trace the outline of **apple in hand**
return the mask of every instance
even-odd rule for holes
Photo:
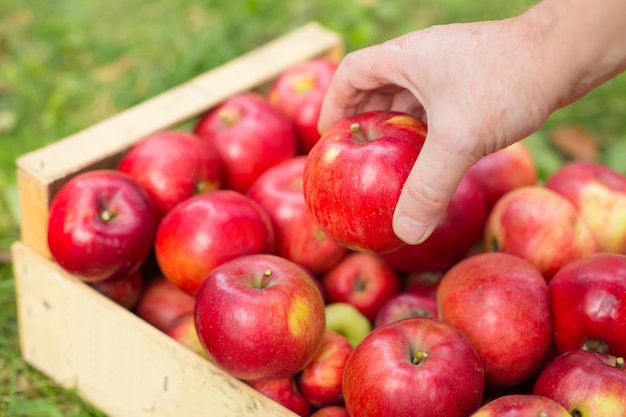
[[[535,382],[533,389],[533,394],[548,397],[562,405],[574,416],[581,417],[605,417],[626,416],[626,371],[623,359],[598,353],[580,350],[575,350],[564,353],[552,360],[541,372]]]
[[[144,289],[135,308],[135,313],[145,321],[164,332],[177,318],[194,311],[195,301],[194,297],[183,291],[161,275],[146,284]]]
[[[433,417],[465,417],[479,406],[482,400],[484,379],[483,367],[479,357],[472,345],[464,335],[452,326],[440,321],[428,318],[410,318],[390,323],[374,329],[355,349],[347,361],[344,372],[343,387],[345,406],[351,416],[366,417],[428,416]]]
[[[426,126],[420,119],[404,113],[379,111],[371,111],[344,118],[324,133],[308,155],[303,177],[305,200],[315,220],[326,234],[341,244],[353,250],[379,253],[390,252],[406,245],[395,234],[392,227],[392,219],[396,204],[407,177],[425,141]]]
[[[574,260],[588,255],[597,251],[597,243],[591,231],[574,205],[558,193],[544,186],[538,185],[518,188],[506,194],[497,201],[487,220],[484,241],[486,251],[499,251],[515,255],[528,261],[542,273],[547,281],[564,265]]]
[[[117,278],[87,284],[97,291],[126,309],[131,310],[136,306],[143,293],[144,287],[144,275],[140,269],[130,274],[119,278]]]
[[[156,207],[144,188],[129,176],[116,170],[96,170],[79,174],[65,183],[53,198],[50,207],[47,240],[52,257],[65,270],[88,282],[95,282],[122,277],[138,270],[152,249],[158,224],[158,215]]]
[[[194,295],[206,276],[216,267],[224,262],[243,255],[259,253],[272,253],[274,248],[274,233],[270,218],[263,208],[250,198],[236,191],[223,189],[197,195],[184,201],[171,210],[161,221],[158,228],[155,244],[155,254],[160,269],[166,278],[187,293]]]
[[[319,279],[324,292],[327,303],[344,302],[352,304],[366,317],[373,322],[381,305],[391,297],[400,291],[401,282],[397,272],[388,265],[377,255],[366,252],[350,252],[337,265]]]
[[[374,327],[379,327],[388,323],[406,318],[415,317],[425,317],[438,319],[438,310],[436,300],[428,296],[414,293],[403,292],[395,295],[388,299],[379,309],[374,321]]]
[[[164,332],[185,347],[203,357],[208,358],[208,356],[199,340],[195,326],[195,320],[193,311],[185,314],[172,321],[172,323],[166,328]]]
[[[553,417],[572,417],[565,408],[555,401],[549,398],[537,395],[525,394],[512,394],[502,396],[490,401],[471,414],[470,417]]]
[[[551,310],[554,329],[554,340],[556,349],[561,353],[572,350],[582,349],[606,353],[616,356],[626,356],[626,255],[613,253],[598,253],[574,261],[566,265],[554,276],[549,285]]]
[[[598,251],[626,254],[626,175],[614,170],[609,167],[596,162],[580,161],[573,161],[564,165],[547,179],[546,186],[567,198],[580,212],[583,219],[590,228],[598,243]]]
[[[224,177],[224,187],[244,193],[259,175],[276,164],[297,154],[297,138],[291,121],[262,95],[252,92],[243,92],[229,97],[220,104],[203,115],[194,128],[194,132],[215,147],[221,159]]]
[[[307,156],[299,155],[279,163],[260,175],[248,190],[246,195],[261,205],[268,214],[273,224],[276,236],[275,254],[286,258],[306,268],[316,275],[325,273],[337,264],[347,254],[347,249],[325,235],[313,219],[305,203],[302,185],[302,178]]]
[[[300,153],[307,154],[320,138],[317,126],[323,100],[337,67],[337,62],[324,58],[316,58],[293,65],[282,72],[273,82],[267,95],[268,101],[282,111],[292,122],[297,135]]]
[[[344,406],[327,406],[319,409],[314,412],[310,417],[350,417],[347,410]]]
[[[343,405],[342,381],[345,365],[353,349],[351,344],[346,337],[327,328],[325,332],[321,345],[314,357],[298,375],[296,379],[297,384],[300,391],[311,405],[317,408],[332,405]]]
[[[372,324],[369,319],[362,314],[358,309],[351,304],[343,302],[335,302],[325,304],[326,328],[331,330],[345,337],[350,343],[355,348],[372,330]]]
[[[544,363],[544,359],[550,351],[552,340],[552,329],[550,313],[548,285],[538,270],[527,261],[516,256],[500,252],[473,255],[463,260],[450,269],[443,277],[438,287],[437,298],[440,319],[458,329],[472,342],[484,365],[486,386],[490,388],[516,385],[536,374]]]
[[[311,407],[302,393],[300,393],[293,377],[288,376],[274,379],[257,381],[246,381],[246,383],[259,392],[290,410],[294,413],[301,417],[309,417],[311,412]]]
[[[453,196],[441,221],[427,240],[420,244],[414,245],[406,245],[395,251],[381,255],[390,266],[398,270],[408,272],[445,271],[466,256],[470,250],[476,243],[481,241],[487,217],[487,210],[483,192],[478,183],[466,174],[461,181]]]
[[[196,194],[221,188],[222,178],[221,161],[219,156],[212,144],[189,132],[171,130],[156,133],[143,139],[132,147],[123,157],[118,166],[119,170],[131,176],[145,188],[157,207],[161,218],[172,208],[179,203]]]
[[[325,312],[323,299],[309,272],[292,262],[278,256],[267,254],[255,254],[239,257],[222,264],[211,272],[201,285],[196,295],[195,317],[196,327],[201,342],[212,361],[234,377],[248,381],[274,379],[292,376],[304,368],[316,354],[322,342],[325,330]]]

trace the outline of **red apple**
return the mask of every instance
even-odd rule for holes
[[[446,271],[427,271],[425,272],[401,273],[401,279],[403,282],[403,291],[409,293],[421,295],[434,299],[436,299],[436,293],[441,279]]]
[[[132,177],[146,189],[158,208],[160,217],[164,216],[169,210],[179,203],[196,194],[219,189],[222,181],[221,160],[212,144],[202,140],[197,136],[188,132],[171,130],[156,133],[145,138],[133,146],[124,156],[118,166],[119,170],[126,173]]]
[[[442,220],[427,240],[417,245],[407,245],[397,250],[383,255],[383,259],[395,269],[410,272],[444,271],[448,269],[467,255],[470,249],[481,240],[487,217],[487,210],[483,192],[479,185],[470,177],[466,175],[462,180],[454,194]]]
[[[574,416],[583,417],[603,417],[626,416],[626,371],[623,367],[624,363],[623,359],[591,352],[577,350],[567,352],[552,360],[542,371],[535,382],[533,389],[533,394],[548,397],[562,405]]]
[[[325,235],[313,219],[305,203],[302,185],[302,178],[306,160],[306,156],[297,156],[279,163],[259,176],[249,189],[247,195],[263,207],[272,221],[276,235],[276,243],[275,254],[286,258],[306,268],[316,275],[325,273],[337,264],[347,254],[347,249]]]
[[[155,252],[158,264],[165,277],[184,291],[194,295],[203,281],[213,269],[224,262],[243,255],[274,252],[274,233],[270,218],[263,208],[250,198],[243,194],[232,190],[217,190],[212,192],[197,195],[179,204],[163,218],[158,228],[155,245]]]
[[[612,252],[626,254],[626,175],[623,174],[597,162],[577,161],[572,161],[563,166],[548,178],[546,186],[567,198],[580,212],[583,219],[590,228],[598,243],[599,251]]]
[[[52,257],[62,268],[87,282],[95,282],[122,277],[137,271],[152,249],[158,222],[158,216],[156,208],[146,191],[131,177],[116,170],[96,170],[79,174],[64,184],[53,198],[50,206],[47,239]]]
[[[344,406],[327,406],[319,409],[314,412],[310,417],[350,417],[347,410]]]
[[[321,345],[313,358],[298,375],[296,379],[297,384],[300,391],[311,405],[317,408],[332,405],[343,405],[342,381],[345,365],[353,349],[351,344],[346,337],[327,328],[325,332]]]
[[[294,156],[297,151],[297,141],[295,131],[290,120],[276,108],[262,95],[250,91],[231,96],[219,105],[202,116],[193,130],[216,148],[221,158],[226,188],[244,193],[259,175],[277,163]]]
[[[145,321],[164,332],[177,318],[194,311],[195,301],[194,297],[183,291],[161,275],[146,284],[145,288],[135,308],[135,313]]]
[[[373,322],[382,304],[400,291],[400,279],[397,272],[388,265],[377,255],[365,252],[350,252],[337,265],[321,277],[320,281],[326,298],[326,303],[345,302],[353,305],[366,317]]]
[[[201,342],[212,361],[235,377],[249,381],[280,378],[292,376],[304,368],[316,354],[323,339],[325,328],[325,316],[324,303],[317,287],[306,270],[294,263],[278,256],[266,254],[257,254],[238,257],[220,265],[210,273],[197,292],[195,314],[196,328]]]
[[[136,306],[143,293],[144,287],[144,275],[140,269],[130,274],[119,278],[91,283],[89,285],[97,291],[126,309],[131,310]]]
[[[470,417],[567,417],[572,417],[562,406],[553,400],[543,396],[524,394],[513,394],[501,396],[487,403],[474,412]]]
[[[394,295],[381,305],[375,318],[374,323],[374,327],[379,327],[388,323],[406,318],[415,317],[426,317],[438,319],[438,311],[435,299],[425,295],[405,292]]]
[[[537,185],[518,188],[501,197],[493,208],[487,220],[485,231],[485,251],[499,251],[515,255],[528,261],[538,269],[548,282],[556,272],[567,263],[597,251],[597,244],[590,229],[572,203],[556,192],[543,186]]]
[[[485,368],[485,379],[487,387],[516,385],[534,375],[543,364],[544,359],[551,349],[552,337],[548,285],[537,269],[524,259],[501,252],[474,255],[453,266],[443,277],[438,287],[437,298],[440,319],[458,329],[470,340],[480,356]]]
[[[562,268],[553,278],[549,285],[552,318],[553,322],[555,347],[561,353],[579,348],[611,354],[617,356],[626,356],[626,255],[611,253],[598,253],[573,261]]]
[[[271,86],[267,96],[269,101],[278,108],[292,120],[298,139],[300,153],[307,154],[319,139],[320,135],[317,129],[317,125],[323,100],[337,67],[337,62],[324,58],[318,58],[293,65],[282,72],[276,79]]]
[[[523,142],[517,142],[507,147],[483,157],[468,170],[467,175],[471,177],[479,184],[483,191],[485,196],[488,211],[490,211],[498,199],[508,192],[521,187],[536,185],[538,180],[537,169],[533,155],[527,145]]]
[[[248,385],[268,397],[277,402],[301,417],[310,417],[311,408],[305,397],[299,392],[293,377],[282,377],[282,378],[258,381],[247,381]]]
[[[172,321],[172,323],[166,328],[164,332],[185,347],[203,357],[208,358],[208,357],[199,339],[195,326],[195,320],[193,311],[185,314]]]
[[[392,218],[400,193],[408,175],[425,141],[426,127],[422,121],[408,114],[393,112],[372,111],[345,118],[337,123],[321,137],[308,155],[303,177],[305,200],[315,220],[326,234],[341,244],[353,250],[383,253],[398,249],[406,244],[395,235],[392,226]]]
[[[443,322],[427,318],[409,318],[376,328],[356,347],[345,366],[343,384],[345,404],[350,416],[367,417],[427,416],[432,417],[465,417],[479,406],[482,400],[484,376],[480,358],[468,340],[455,328]]]

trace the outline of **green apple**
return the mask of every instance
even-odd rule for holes
[[[325,309],[326,319],[326,327],[346,337],[352,346],[355,347],[372,331],[372,324],[358,309],[351,304],[342,302],[334,302],[326,305]]]

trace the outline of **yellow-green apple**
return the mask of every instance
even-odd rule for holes
[[[607,417],[626,416],[626,369],[623,368],[624,364],[623,358],[581,350],[575,350],[564,353],[552,360],[541,372],[535,382],[533,389],[533,394],[540,395],[553,399],[569,411],[573,417]]]
[[[49,214],[49,221],[47,231],[47,241],[52,257],[62,268],[87,282],[95,282],[122,277],[138,270],[152,249],[158,224],[158,213],[155,205],[144,188],[128,175],[113,169],[104,169],[85,172],[77,175],[64,184],[52,199]]]
[[[224,183],[223,187],[244,193],[259,175],[275,164],[291,157],[297,153],[297,138],[291,121],[264,96],[254,92],[243,92],[229,97],[217,106],[201,116],[193,131],[215,147],[221,159]]]
[[[359,251],[382,253],[395,250],[406,244],[395,235],[392,226],[392,217],[403,185],[425,141],[426,125],[419,119],[407,114],[395,112],[371,111],[342,119],[323,135],[309,153],[303,176],[305,200],[315,220],[326,234],[348,248]]]
[[[351,304],[343,302],[334,302],[325,304],[326,328],[331,330],[345,337],[350,343],[355,348],[372,330],[372,324],[369,319],[362,314],[358,309]]]
[[[567,417],[572,417],[565,408],[555,401],[549,398],[537,395],[527,394],[512,394],[508,395],[504,395],[488,402],[472,413],[470,417]]]
[[[554,331],[554,341],[557,351],[561,353],[572,350],[582,349],[611,354],[617,356],[626,356],[626,255],[605,252],[595,254],[573,261],[565,266],[555,274],[549,285],[551,309]]]
[[[195,301],[194,297],[180,289],[171,282],[161,275],[159,275],[151,281],[147,282],[139,300],[135,308],[135,314],[150,324],[164,332],[177,318],[194,311]]]
[[[445,271],[467,255],[469,251],[476,243],[481,241],[487,217],[487,210],[483,192],[478,183],[466,175],[462,179],[451,200],[441,221],[427,240],[420,244],[414,245],[406,245],[395,251],[383,254],[383,259],[393,268],[401,271],[410,272]]]
[[[172,208],[179,203],[196,194],[221,188],[222,178],[221,160],[214,146],[210,143],[189,132],[172,130],[155,133],[143,139],[132,147],[123,157],[118,165],[119,170],[131,176],[145,188],[157,206],[161,218]]]
[[[394,295],[384,303],[380,307],[374,321],[374,328],[388,323],[406,318],[415,317],[421,317],[438,318],[438,313],[436,300],[428,296],[414,293],[405,292]]]
[[[539,271],[527,261],[519,257],[501,252],[476,254],[459,262],[443,275],[437,294],[437,302],[440,319],[460,330],[471,342],[479,354],[485,369],[486,387],[500,387],[516,385],[536,374],[550,350],[552,341],[552,329],[550,313],[548,285]]]
[[[296,381],[300,391],[311,405],[317,408],[332,405],[343,405],[342,381],[345,365],[353,349],[351,344],[346,337],[327,328],[325,331],[323,339],[319,349],[314,357],[296,377]]]
[[[282,72],[271,85],[267,95],[268,100],[290,118],[294,126],[298,139],[300,153],[307,154],[320,138],[317,126],[323,100],[337,67],[337,62],[326,58],[316,58],[293,65]]]
[[[172,321],[170,325],[165,329],[165,333],[185,347],[203,357],[208,358],[208,357],[199,339],[195,326],[195,319],[193,311],[185,314]]]
[[[347,249],[328,237],[324,233],[314,221],[305,203],[302,185],[302,178],[306,159],[305,155],[299,155],[281,162],[261,174],[248,190],[246,194],[262,206],[268,214],[274,227],[276,239],[275,254],[286,258],[306,268],[316,275],[325,273],[337,264],[347,254]]]
[[[109,279],[104,281],[89,283],[88,284],[97,291],[126,309],[131,310],[136,306],[143,293],[144,287],[144,276],[142,270],[138,270],[120,278]]]
[[[515,255],[528,261],[542,273],[547,281],[564,265],[574,260],[588,255],[597,251],[597,243],[591,231],[579,212],[570,201],[555,191],[540,185],[517,188],[502,196],[495,204],[487,220],[484,237],[485,251],[499,251]]]
[[[343,387],[345,406],[351,416],[366,417],[428,416],[433,417],[466,417],[481,404],[484,386],[483,366],[478,355],[469,340],[457,329],[441,321],[428,318],[408,318],[376,328],[357,346],[347,361],[344,372]]]
[[[158,227],[155,244],[155,254],[160,269],[165,277],[184,291],[194,295],[206,276],[216,267],[224,262],[243,255],[259,253],[272,253],[274,249],[274,230],[269,216],[259,204],[244,194],[233,190],[223,189],[194,196],[184,201],[172,209],[161,221]]]
[[[467,175],[473,178],[481,187],[485,195],[486,202],[488,213],[491,209],[497,200],[505,194],[517,188],[534,185],[538,184],[538,177],[536,164],[532,153],[528,147],[524,142],[516,142],[516,143],[483,157],[468,170]]]
[[[246,381],[248,385],[269,398],[280,404],[294,413],[301,417],[309,417],[311,412],[311,407],[302,393],[300,393],[293,377],[289,376],[269,380],[251,381]]]
[[[386,263],[378,255],[366,252],[350,252],[335,266],[321,277],[320,281],[327,303],[344,302],[352,304],[366,317],[373,322],[381,305],[392,296],[400,291],[401,283],[398,273]]]
[[[327,406],[319,409],[314,412],[310,417],[350,417],[347,410],[344,406]]]
[[[201,343],[213,362],[233,376],[248,381],[274,379],[292,376],[302,370],[316,354],[322,342],[325,330],[325,312],[323,299],[309,272],[298,265],[284,258],[269,254],[254,254],[239,257],[224,263],[213,270],[202,284],[196,295],[195,317],[196,327]]]
[[[582,218],[590,228],[598,243],[599,251],[612,252],[626,254],[626,175],[598,162],[580,161],[573,161],[564,165],[547,179],[546,186],[567,198],[581,213]]]

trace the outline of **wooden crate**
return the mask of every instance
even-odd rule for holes
[[[311,22],[258,48],[93,126],[19,158],[17,176],[22,223],[20,240],[12,246],[16,288],[20,342],[23,359],[64,387],[75,388],[82,397],[112,417],[276,416],[289,417],[295,414],[260,394],[242,382],[228,375],[155,328],[92,289],[77,278],[65,272],[51,259],[46,240],[49,204],[60,187],[76,174],[99,168],[113,168],[128,149],[139,140],[155,132],[175,127],[198,116],[235,93],[263,89],[282,71],[292,65],[319,56],[339,60],[344,52],[341,36],[315,22]]]

